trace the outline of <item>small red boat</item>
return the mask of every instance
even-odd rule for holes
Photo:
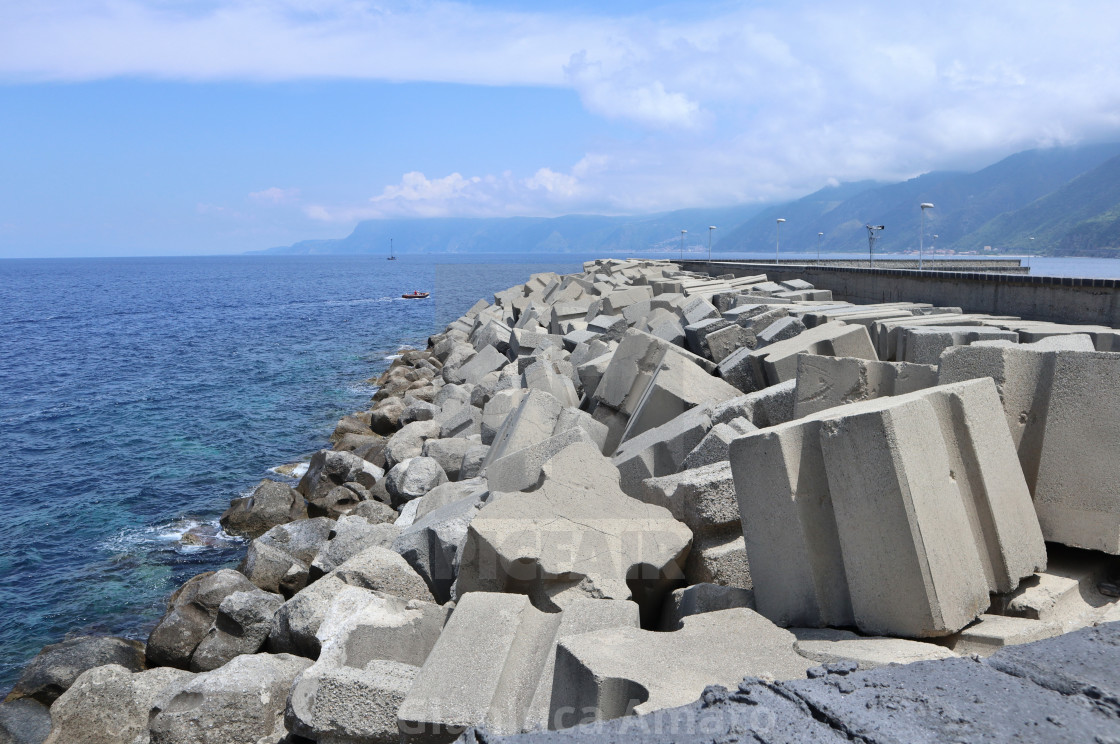
[[[408,299],[420,299],[429,298],[430,293],[426,292],[412,291],[414,292],[403,294],[401,298]]]

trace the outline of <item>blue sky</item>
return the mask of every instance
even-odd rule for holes
[[[924,8],[877,0],[839,5],[823,2],[417,2],[350,0],[0,0],[0,256],[139,255],[237,252],[348,233],[359,219],[401,216],[555,215],[575,212],[621,214],[794,198],[836,181],[905,178],[933,169],[979,167],[1023,148],[1120,139],[1120,6],[1113,2],[947,2]]]

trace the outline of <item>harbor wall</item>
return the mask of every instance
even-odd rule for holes
[[[880,266],[864,267],[746,261],[687,261],[676,261],[686,270],[722,275],[745,276],[764,273],[775,282],[801,278],[819,288],[831,290],[836,298],[858,303],[873,303],[903,301],[925,302],[940,306],[960,307],[964,312],[1010,315],[1032,320],[1120,327],[1120,281],[1109,279],[1034,276],[1007,272],[924,270]]]

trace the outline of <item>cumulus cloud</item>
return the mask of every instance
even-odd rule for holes
[[[0,78],[8,81],[85,80],[119,76],[198,80],[277,80],[342,78],[570,88],[588,112],[627,128],[627,133],[590,142],[580,163],[555,163],[545,144],[528,172],[512,174],[497,152],[487,172],[433,176],[410,173],[365,202],[356,194],[352,205],[301,205],[314,219],[352,219],[356,216],[537,213],[576,209],[635,211],[795,196],[834,180],[908,177],[930,169],[987,162],[1024,148],[1120,135],[1120,45],[1114,43],[1120,8],[1113,0],[1073,0],[1059,5],[1001,0],[910,5],[874,0],[841,5],[809,0],[783,4],[669,3],[639,17],[601,11],[595,15],[496,8],[459,2],[388,0],[209,0],[41,0],[0,6]],[[253,196],[255,202],[296,199],[268,189]]]

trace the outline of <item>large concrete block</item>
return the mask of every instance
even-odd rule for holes
[[[1011,460],[1011,438],[1001,425],[994,387],[989,380],[979,380],[839,407],[738,439],[732,446],[732,462],[759,609],[777,622],[808,626],[854,624],[868,632],[919,637],[954,633],[988,606],[988,592],[1006,591],[1046,562],[1041,534],[1031,516],[1026,488]],[[851,619],[846,616],[845,590],[851,605]]]
[[[680,470],[686,457],[700,443],[711,427],[710,410],[708,406],[702,406],[686,411],[663,425],[643,432],[620,445],[612,457],[612,462],[620,470],[622,490],[636,497],[641,493],[642,483],[647,478],[675,473]]]
[[[937,385],[937,368],[929,365],[885,362],[864,359],[801,354],[797,359],[796,392],[794,418],[800,418],[825,409],[854,402],[907,393]]]
[[[623,435],[623,441],[666,423],[692,408],[705,404],[713,405],[737,396],[740,391],[723,380],[713,376],[681,355],[670,353],[665,355],[651,377],[648,385],[632,411],[627,427]]]
[[[729,450],[730,442],[742,435],[756,431],[757,427],[744,417],[737,417],[726,423],[714,424],[704,438],[689,454],[682,463],[682,470],[689,470],[717,463],[726,463],[729,458]]]
[[[667,597],[662,609],[660,630],[665,631],[674,631],[683,627],[683,619],[689,616],[728,609],[739,608],[756,609],[753,590],[738,587],[705,583],[699,583],[688,587],[675,590]]]
[[[794,636],[750,609],[736,608],[684,617],[680,631],[656,632],[627,628],[603,630],[562,639],[557,652],[555,685],[572,691],[570,702],[577,723],[583,711],[593,711],[597,721],[684,705],[696,699],[708,685],[719,684],[734,687],[745,676],[763,676],[778,680],[800,679],[814,663],[795,653]],[[728,638],[728,643],[713,643],[714,638]]]
[[[972,345],[945,350],[938,377],[941,382],[992,376],[999,390],[1003,408],[1046,540],[1120,555],[1120,499],[1112,485],[1120,479],[1120,459],[1115,456],[1120,440],[1120,354],[1077,351],[1041,351],[1013,346]]]
[[[685,581],[690,584],[706,583],[750,589],[753,585],[749,563],[745,548],[745,540],[741,534],[725,534],[697,535],[684,567]]]
[[[896,357],[901,361],[923,364],[936,365],[945,349],[955,346],[964,346],[980,340],[1007,340],[1015,343],[1019,340],[1017,332],[983,326],[941,326],[907,327],[900,328],[898,347],[903,351],[900,356],[896,350]]]
[[[561,412],[565,406],[549,393],[539,390],[527,390],[516,409],[509,414],[493,441],[486,465],[502,457],[511,452],[531,446],[551,437]]]
[[[297,677],[288,696],[285,721],[291,733],[317,741],[398,741],[397,710],[439,636],[449,611],[431,603],[412,601],[347,587],[333,602],[319,630],[322,651],[317,661]],[[357,603],[348,600],[346,592],[362,594]]]
[[[627,415],[633,414],[642,396],[667,354],[676,354],[696,364],[709,373],[715,370],[715,364],[675,346],[670,342],[631,328],[624,334],[607,367],[592,394],[597,401]],[[585,390],[591,389],[585,385]]]
[[[488,463],[486,470],[486,478],[491,490],[497,492],[513,492],[530,490],[537,486],[541,476],[542,467],[554,456],[569,446],[578,442],[590,444],[599,452],[601,446],[583,428],[572,427],[535,444],[512,451]]]
[[[730,462],[722,462],[659,477],[653,477],[645,479],[639,496],[644,502],[667,508],[675,518],[684,523],[697,535],[709,534],[738,533],[740,526],[740,514]]]
[[[546,361],[539,361],[529,365],[522,374],[522,388],[541,390],[550,394],[565,406],[574,406],[579,404],[579,397],[570,375],[561,373],[559,369],[562,364],[571,372],[571,367],[567,362],[561,363]]]
[[[524,595],[474,592],[462,597],[400,707],[397,720],[403,742],[450,742],[469,726],[483,726],[497,734],[512,734],[540,724],[549,718],[555,694],[552,671],[558,638],[584,631],[637,623],[631,603],[584,599],[562,613],[545,613],[535,609]]]
[[[828,356],[851,357],[873,360],[877,357],[866,328],[858,324],[849,324],[834,321],[817,326],[788,339],[776,342],[750,353],[758,388],[796,378],[797,356],[803,352]]]
[[[454,594],[460,598],[470,591],[515,591],[529,595],[535,605],[552,612],[583,596],[636,600],[646,611],[655,612],[662,595],[683,578],[681,568],[692,541],[691,532],[665,509],[643,503],[625,495],[619,487],[619,471],[590,444],[574,443],[544,465],[542,486],[527,494],[495,494],[470,524]]]

